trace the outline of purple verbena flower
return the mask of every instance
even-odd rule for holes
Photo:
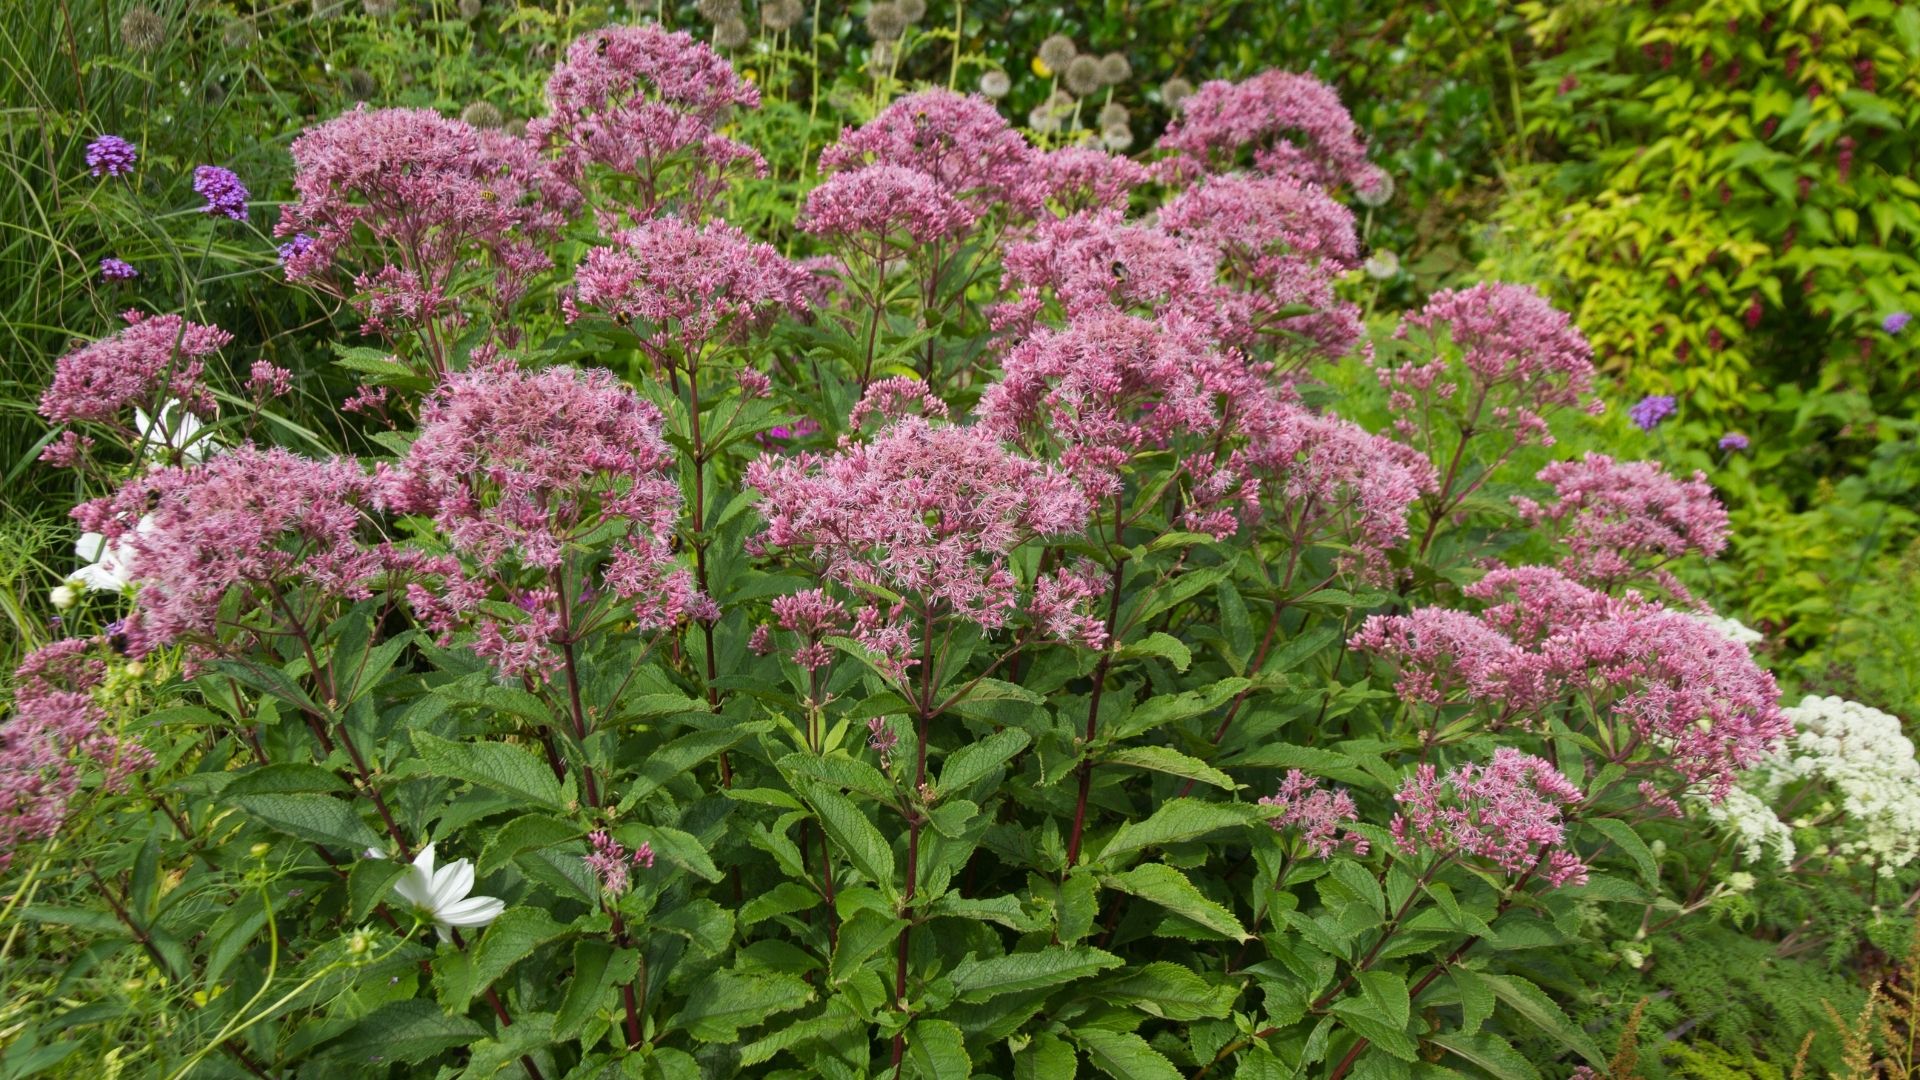
[[[100,261],[100,273],[103,280],[108,281],[122,281],[131,280],[139,276],[138,271],[130,264],[118,258],[108,257]]]
[[[1896,311],[1886,315],[1881,324],[1884,331],[1889,334],[1899,334],[1908,324],[1912,318],[1911,314],[1905,311]]]
[[[1733,452],[1744,452],[1750,447],[1750,440],[1744,433],[1730,432],[1719,440],[1718,445],[1721,449]]]
[[[278,246],[278,256],[280,263],[284,266],[299,256],[308,252],[314,244],[314,239],[311,235],[304,233],[297,233],[285,243]]]
[[[247,201],[251,195],[235,173],[220,166],[202,165],[195,169],[193,185],[194,191],[207,200],[207,205],[202,208],[205,213],[223,215],[235,221],[243,221],[248,219]]]
[[[85,152],[85,161],[94,177],[127,175],[131,173],[137,159],[137,151],[132,143],[116,135],[103,135],[88,145]]]
[[[1649,395],[1629,409],[1629,416],[1633,424],[1642,430],[1650,432],[1677,412],[1676,398],[1669,395]]]

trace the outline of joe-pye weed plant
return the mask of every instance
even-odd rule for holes
[[[759,90],[691,37],[640,24],[585,34],[554,68],[547,113],[516,135],[417,109],[354,109],[295,139],[293,198],[273,222],[287,283],[354,312],[361,333],[336,351],[363,384],[340,408],[378,452],[319,458],[278,447],[233,404],[285,393],[287,372],[256,363],[245,386],[213,386],[224,330],[156,311],[60,358],[42,403],[53,459],[96,495],[74,509],[82,568],[57,597],[68,634],[20,668],[0,762],[7,951],[73,977],[116,963],[156,990],[119,1004],[168,1033],[135,1053],[154,1075],[902,1076],[1563,1075],[1610,1059],[1554,999],[1576,993],[1599,909],[1668,913],[1666,840],[1710,835],[1713,813],[1794,734],[1772,679],[1683,582],[1726,544],[1726,513],[1703,478],[1597,455],[1553,461],[1555,422],[1598,406],[1586,339],[1531,288],[1491,283],[1443,292],[1376,342],[1341,285],[1363,256],[1343,197],[1385,184],[1330,89],[1286,72],[1200,87],[1147,162],[1080,145],[1039,150],[985,99],[936,89],[905,95],[824,150],[791,258],[726,221],[731,194],[766,163],[730,126]],[[1370,367],[1391,425],[1372,432],[1345,418],[1323,377],[1343,364]],[[243,179],[216,169],[201,188],[209,214],[245,215]],[[51,1055],[95,1052],[49,1026],[27,1048]]]

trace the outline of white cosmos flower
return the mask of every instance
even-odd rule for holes
[[[73,551],[83,564],[68,579],[95,591],[124,592],[132,582],[134,553],[131,536],[124,535],[116,542],[110,542],[100,533],[84,532],[76,543]],[[151,517],[140,520],[135,531],[141,533],[151,532]]]
[[[441,941],[450,941],[453,928],[481,927],[491,923],[503,912],[505,905],[501,899],[485,896],[470,896],[475,880],[474,869],[466,858],[436,869],[434,845],[429,843],[419,853],[394,887],[396,893],[433,921]]]
[[[150,448],[149,453],[163,446],[178,452],[180,459],[186,462],[199,463],[219,447],[210,437],[202,438],[201,434],[205,425],[176,399],[170,399],[162,407],[157,418],[150,417],[141,408],[135,407],[135,427],[143,446]]]

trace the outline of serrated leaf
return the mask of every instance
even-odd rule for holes
[[[1061,946],[981,960],[970,956],[954,966],[950,979],[963,1000],[979,1002],[1004,994],[1042,989],[1085,978],[1121,964],[1121,959],[1102,950],[1088,946]]]
[[[1077,1056],[1072,1046],[1050,1033],[1038,1032],[1033,1035],[1027,1046],[1014,1056],[1014,1080],[1074,1080],[1077,1073]]]
[[[567,934],[570,927],[554,921],[542,908],[514,907],[506,910],[487,928],[473,951],[466,988],[468,1001],[488,987],[516,963],[530,955],[538,948]]]
[[[583,938],[575,943],[573,968],[567,976],[565,993],[554,1019],[553,1034],[558,1039],[574,1039],[608,997],[613,987],[630,981],[637,972],[639,957],[638,950],[626,949],[617,950],[605,942]]]
[[[666,826],[634,825],[618,829],[616,835],[631,848],[637,849],[640,842],[648,843],[658,857],[711,883],[722,881],[723,874],[713,862],[706,846],[688,832]]]
[[[914,1021],[907,1030],[907,1063],[911,1065],[914,1074],[926,1080],[964,1080],[972,1075],[971,1061],[966,1051],[963,1033],[957,1025],[944,1020],[922,1018]]]
[[[894,888],[894,862],[891,847],[875,825],[846,797],[816,782],[799,780],[797,784],[802,794],[813,807],[829,839],[848,860],[880,888],[891,893]]]
[[[398,860],[360,858],[353,863],[348,874],[349,916],[354,922],[364,921],[374,909],[386,899],[394,882],[410,868],[409,864]]]
[[[1376,969],[1360,973],[1356,978],[1364,999],[1386,1022],[1395,1027],[1404,1028],[1410,1014],[1410,1003],[1408,985],[1404,976],[1395,972]]]
[[[567,810],[561,784],[549,764],[524,747],[493,741],[455,742],[416,728],[411,736],[427,774],[458,779],[556,810]]]
[[[230,801],[254,820],[280,831],[316,843],[351,849],[357,853],[367,848],[380,846],[384,842],[354,811],[346,802],[324,794],[310,793],[268,794],[234,796]]]
[[[1204,689],[1156,696],[1141,703],[1123,718],[1114,723],[1102,734],[1111,741],[1123,740],[1183,719],[1207,713],[1223,704],[1252,685],[1251,680],[1236,677],[1220,680]]]
[[[843,983],[853,976],[867,959],[893,943],[908,924],[905,920],[894,917],[877,908],[865,907],[857,911],[840,925],[838,937],[829,968],[829,976],[834,983]]]
[[[1192,840],[1222,829],[1245,825],[1253,817],[1246,808],[1182,798],[1169,800],[1144,821],[1124,823],[1101,852],[1097,859],[1104,862],[1151,847]]]
[[[289,762],[268,765],[238,774],[222,790],[222,794],[230,796],[265,794],[316,793],[339,794],[352,791],[348,784],[331,771],[314,764]]]
[[[1186,966],[1160,960],[1098,983],[1094,992],[1107,1001],[1132,1007],[1153,1016],[1173,1021],[1187,1022],[1204,1018],[1227,1018],[1240,994],[1238,986],[1211,984]]]
[[[618,805],[620,811],[626,811],[666,783],[751,736],[771,730],[774,726],[771,721],[760,720],[736,724],[722,728],[694,731],[676,738],[649,754],[628,785]]]
[[[1100,760],[1104,763],[1133,767],[1167,774],[1205,783],[1229,792],[1236,790],[1237,786],[1229,776],[1199,760],[1167,747],[1146,746],[1121,748],[1104,753]]]
[[[1191,651],[1185,643],[1167,633],[1155,631],[1140,641],[1123,646],[1116,654],[1121,659],[1154,658],[1166,660],[1178,671],[1185,672],[1191,663]]]
[[[1448,970],[1448,974],[1454,985],[1461,1002],[1463,1016],[1462,1033],[1468,1035],[1478,1032],[1482,1024],[1491,1017],[1496,1005],[1496,999],[1492,991],[1476,971],[1456,965]]]
[[[582,834],[582,829],[573,823],[549,815],[527,814],[513,819],[493,833],[487,840],[476,865],[476,873],[485,875],[507,864],[519,855],[529,850],[548,847],[574,840]]]
[[[1089,1027],[1072,1033],[1087,1055],[1089,1062],[1101,1071],[1117,1080],[1183,1080],[1168,1059],[1138,1035],[1130,1032],[1118,1032]]]
[[[1149,901],[1201,926],[1238,941],[1246,941],[1250,936],[1233,912],[1202,894],[1179,869],[1159,863],[1144,863],[1123,873],[1104,877],[1103,884]]]
[[[486,1036],[485,1030],[467,1017],[446,1015],[432,1000],[410,999],[388,1003],[362,1018],[345,1034],[328,1045],[322,1056],[352,1064],[356,1069],[390,1062],[416,1063],[448,1049],[470,1044]]]
[[[739,1041],[739,1031],[766,1022],[776,1015],[802,1007],[814,998],[813,991],[805,981],[793,975],[770,973],[745,974],[731,971],[722,971],[697,983],[691,988],[685,1005],[669,1023],[670,1028],[684,1028],[695,1038],[705,1042],[735,1043]]]
[[[1659,869],[1651,850],[1630,825],[1617,819],[1596,817],[1585,819],[1584,823],[1607,838],[1634,862],[1647,886],[1657,891],[1659,887]]]
[[[1478,1070],[1477,1074],[1496,1080],[1540,1080],[1540,1072],[1503,1039],[1488,1033],[1472,1034],[1457,1031],[1427,1035],[1424,1041],[1440,1047],[1461,1058]]]
[[[1032,740],[1027,732],[1009,727],[966,745],[948,755],[940,773],[937,789],[944,794],[958,794],[977,781],[986,777],[1028,746]]]
[[[1480,977],[1497,998],[1515,1013],[1549,1037],[1576,1053],[1596,1067],[1605,1067],[1607,1059],[1596,1042],[1578,1026],[1537,986],[1525,978],[1515,975],[1482,972]]]

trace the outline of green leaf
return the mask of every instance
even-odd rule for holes
[[[1503,1039],[1491,1034],[1473,1034],[1458,1032],[1447,1032],[1427,1035],[1426,1042],[1440,1047],[1459,1057],[1474,1067],[1478,1074],[1494,1080],[1540,1080],[1540,1072]]]
[[[1448,974],[1454,985],[1461,1002],[1463,1017],[1462,1034],[1471,1035],[1479,1031],[1481,1026],[1492,1014],[1496,1005],[1496,1000],[1491,989],[1476,971],[1455,965],[1448,970]]]
[[[1586,819],[1584,823],[1607,838],[1634,862],[1647,886],[1657,891],[1659,887],[1659,872],[1657,863],[1649,847],[1627,823],[1613,818],[1598,817]]]
[[[855,974],[866,960],[894,942],[907,925],[907,921],[892,916],[878,908],[863,907],[841,924],[829,969],[829,976],[834,983],[844,983]]]
[[[1395,972],[1376,969],[1359,973],[1356,979],[1365,1001],[1389,1024],[1397,1028],[1404,1028],[1410,1014],[1409,988],[1404,976]]]
[[[253,819],[274,829],[311,842],[350,849],[357,853],[371,847],[380,847],[384,841],[344,802],[328,795],[313,793],[240,795],[229,800]]]
[[[1060,946],[980,960],[970,955],[954,967],[950,979],[963,1000],[981,1002],[1000,995],[1042,989],[1085,978],[1123,963],[1117,956],[1089,946]]]
[[[1248,679],[1235,677],[1221,680],[1202,690],[1155,696],[1136,706],[1127,716],[1111,725],[1102,735],[1110,741],[1120,741],[1174,722],[1211,711],[1252,685]]]
[[[348,873],[349,917],[356,922],[364,920],[390,893],[393,883],[410,868],[409,864],[398,860],[361,858],[354,861]]]
[[[582,828],[570,822],[545,814],[527,814],[513,819],[493,833],[487,840],[476,865],[476,873],[485,875],[509,863],[517,856],[529,850],[554,846],[574,840],[582,835]]]
[[[1104,862],[1151,847],[1192,840],[1222,829],[1245,825],[1254,816],[1245,806],[1232,806],[1185,798],[1169,800],[1144,821],[1124,823],[1097,857]]]
[[[1167,747],[1144,746],[1115,749],[1103,754],[1100,760],[1105,763],[1134,767],[1168,774],[1206,783],[1230,792],[1238,787],[1229,776],[1199,760]]]
[[[349,1031],[326,1048],[324,1056],[350,1063],[356,1069],[394,1062],[416,1063],[448,1049],[468,1045],[486,1036],[486,1031],[473,1021],[463,1016],[447,1016],[429,999],[409,999],[388,1003],[358,1021]]]
[[[628,949],[617,950],[605,942],[584,938],[575,943],[573,967],[565,979],[565,993],[553,1022],[553,1037],[564,1040],[576,1038],[584,1026],[606,1000],[613,987],[631,981],[638,969],[639,951]]]
[[[1496,996],[1514,1012],[1545,1034],[1574,1052],[1596,1067],[1605,1067],[1607,1059],[1597,1044],[1578,1026],[1536,985],[1520,976],[1481,972],[1481,978]]]
[[[1368,1040],[1375,1047],[1401,1060],[1411,1062],[1417,1060],[1418,1042],[1404,1031],[1403,1025],[1392,1025],[1377,1012],[1377,1006],[1364,999],[1347,998],[1333,1004],[1329,1010],[1349,1029]]]
[[[523,747],[495,741],[456,742],[436,736],[422,729],[414,729],[412,739],[427,774],[462,780],[549,808],[564,811],[567,807],[560,782],[547,762]]]
[[[1235,940],[1246,941],[1250,935],[1231,911],[1203,895],[1179,869],[1160,863],[1144,863],[1121,874],[1105,876],[1102,884],[1149,901],[1201,926]]]
[[[630,782],[617,808],[624,812],[666,783],[751,736],[773,730],[772,721],[761,720],[735,724],[722,728],[694,731],[673,740],[649,754]]]
[[[224,796],[305,793],[346,793],[352,791],[348,784],[331,771],[310,763],[282,763],[268,765],[236,775],[222,790]]]
[[[1074,1032],[1073,1036],[1087,1054],[1089,1062],[1101,1071],[1117,1080],[1182,1080],[1181,1075],[1167,1058],[1148,1044],[1141,1036],[1130,1032],[1118,1032],[1089,1027]]]
[[[1155,658],[1166,660],[1181,672],[1186,672],[1191,662],[1191,652],[1187,645],[1171,635],[1156,630],[1140,641],[1123,646],[1115,655],[1120,659]]]
[[[1034,1034],[1026,1047],[1016,1054],[1014,1061],[1014,1080],[1074,1080],[1077,1073],[1077,1057],[1072,1046],[1051,1033],[1041,1032]]]
[[[671,1028],[684,1028],[695,1038],[705,1042],[734,1043],[739,1041],[739,1031],[766,1022],[778,1014],[800,1008],[813,999],[813,991],[802,978],[786,974],[721,971],[691,986],[685,1006],[667,1025]]]
[[[631,848],[637,849],[640,842],[648,843],[660,858],[711,883],[722,881],[723,874],[713,862],[706,846],[688,832],[664,826],[634,825],[618,829],[616,835]]]
[[[1153,1016],[1173,1021],[1187,1022],[1204,1018],[1227,1018],[1241,991],[1236,985],[1213,985],[1185,966],[1165,961],[1159,961],[1100,982],[1094,991],[1103,999],[1116,1004],[1127,1005]]]
[[[971,1061],[966,1052],[963,1033],[956,1024],[942,1019],[916,1019],[909,1027],[906,1035],[907,1059],[914,1073],[925,1080],[964,1080],[972,1075]]]
[[[1030,744],[1032,738],[1027,732],[1009,727],[966,745],[948,755],[940,773],[937,790],[944,794],[958,794],[977,781],[988,776]]]
[[[542,908],[514,907],[506,910],[488,927],[474,950],[466,988],[468,1001],[488,987],[519,961],[530,955],[539,947],[569,933],[568,926],[555,922]]]
[[[802,794],[813,807],[829,839],[850,862],[880,888],[891,893],[894,889],[894,861],[891,847],[878,829],[852,801],[819,783],[800,780],[797,784]]]

